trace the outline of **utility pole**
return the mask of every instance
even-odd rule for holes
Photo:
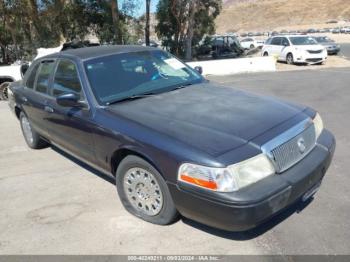
[[[145,34],[145,42],[146,46],[150,46],[150,4],[151,0],[146,0],[146,17]]]

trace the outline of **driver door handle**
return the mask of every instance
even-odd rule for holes
[[[53,108],[49,106],[45,106],[44,109],[45,111],[49,113],[53,113],[54,111],[54,109]]]

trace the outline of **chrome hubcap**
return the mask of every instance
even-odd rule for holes
[[[28,142],[33,143],[33,137],[31,127],[29,122],[27,118],[28,117],[22,117],[21,122],[22,122],[23,132],[25,137]]]
[[[161,210],[163,205],[163,196],[158,183],[153,174],[146,170],[141,168],[130,168],[124,177],[123,185],[128,199],[132,206],[144,214],[150,216],[154,216],[158,214]]]

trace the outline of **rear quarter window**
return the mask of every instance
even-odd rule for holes
[[[272,38],[268,38],[265,42],[266,45],[270,45],[272,40]]]
[[[276,37],[272,39],[271,44],[272,45],[281,45],[281,37]]]
[[[34,66],[34,67],[31,71],[26,82],[26,87],[30,89],[34,89],[36,75],[39,67],[40,65],[40,63],[39,63]]]

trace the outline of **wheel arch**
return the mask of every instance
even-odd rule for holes
[[[0,85],[6,82],[15,82],[15,79],[13,77],[9,76],[0,76]]]
[[[294,55],[292,51],[287,51],[286,54],[286,60],[289,54],[291,54],[294,60]]]
[[[162,173],[153,160],[146,154],[134,147],[123,147],[114,151],[111,157],[110,164],[111,171],[113,176],[116,176],[116,172],[118,168],[118,167],[124,158],[131,155],[139,157],[144,160],[151,164],[163,177]]]

